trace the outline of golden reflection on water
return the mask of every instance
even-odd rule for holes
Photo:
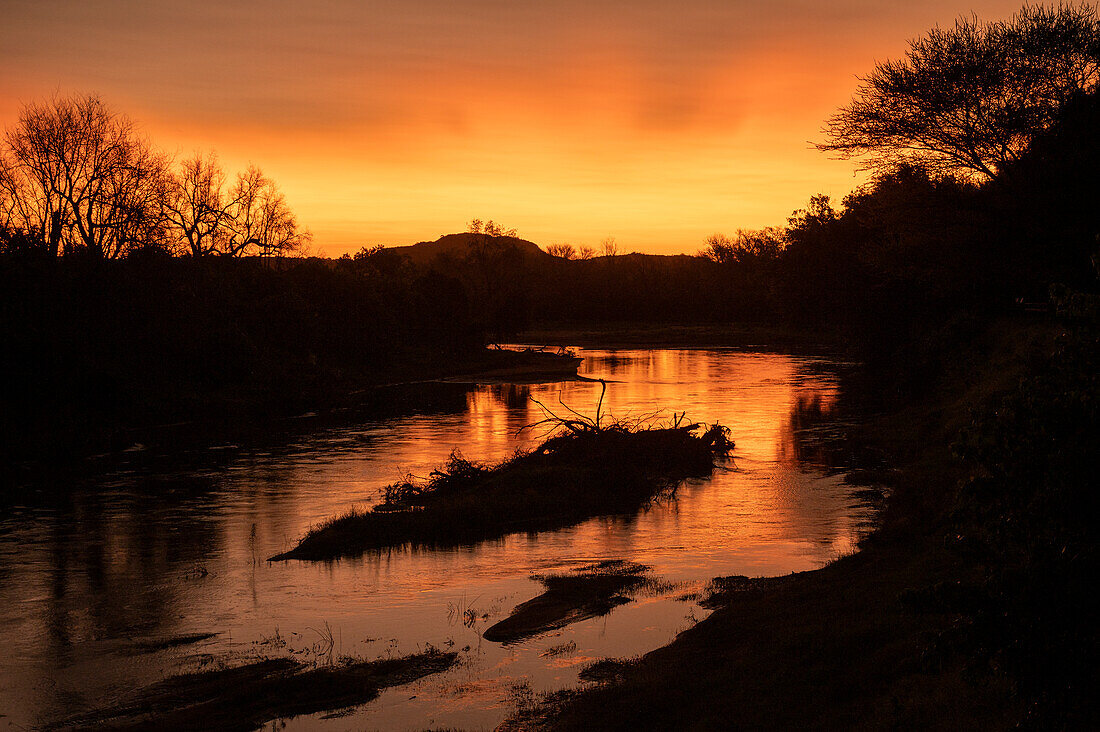
[[[539,440],[539,432],[522,429],[545,416],[533,398],[555,410],[593,411],[601,389],[598,383],[449,385],[431,409],[385,420],[306,431],[281,446],[214,450],[186,469],[163,471],[141,467],[75,488],[56,506],[23,509],[0,525],[0,640],[9,652],[0,662],[0,706],[17,724],[40,724],[173,669],[198,653],[242,653],[275,631],[303,639],[323,620],[338,629],[346,650],[377,656],[388,638],[404,653],[426,642],[472,647],[462,676],[427,682],[418,699],[367,705],[359,726],[425,726],[428,719],[454,726],[491,726],[506,713],[506,678],[528,679],[540,689],[575,683],[579,658],[637,654],[666,642],[685,625],[686,605],[664,597],[641,601],[561,631],[562,637],[505,648],[482,642],[476,628],[449,625],[446,609],[467,602],[490,616],[487,626],[539,591],[529,575],[602,559],[626,559],[650,565],[663,580],[696,583],[723,574],[773,575],[810,568],[852,549],[864,512],[853,507],[849,489],[829,469],[833,455],[826,440],[841,403],[836,370],[829,362],[778,354],[693,350],[586,351],[581,374],[609,380],[603,414],[624,419],[684,412],[693,420],[728,425],[738,446],[733,459],[707,480],[686,482],[676,496],[636,515],[599,517],[556,532],[517,535],[447,551],[400,548],[333,563],[265,563],[320,520],[378,500],[382,487],[408,473],[425,476],[455,448],[471,460],[496,461]],[[169,653],[135,653],[135,642],[193,632],[217,632],[217,639]],[[541,651],[568,638],[577,642],[574,654],[548,658]],[[295,723],[325,727],[317,718]],[[455,687],[480,690],[464,696]]]

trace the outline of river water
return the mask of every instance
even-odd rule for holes
[[[62,498],[2,508],[0,529],[0,728],[34,727],[113,702],[166,675],[273,655],[291,655],[320,663],[343,657],[376,658],[434,648],[458,651],[461,662],[450,671],[386,691],[376,700],[336,715],[316,715],[280,721],[289,729],[491,729],[532,693],[575,686],[579,669],[597,658],[637,656],[664,644],[708,614],[690,598],[711,577],[723,575],[769,576],[814,568],[852,550],[871,513],[855,499],[828,444],[842,427],[841,363],[823,357],[733,350],[646,350],[581,350],[583,375],[609,380],[604,413],[626,417],[685,410],[691,419],[729,425],[737,450],[709,479],[688,481],[672,499],[635,515],[599,517],[559,531],[516,535],[453,550],[400,549],[332,562],[267,562],[265,558],[291,547],[311,525],[349,508],[377,503],[382,487],[409,473],[424,476],[456,449],[471,460],[497,461],[540,437],[519,429],[543,417],[534,400],[591,412],[600,391],[597,383],[436,385],[447,397],[385,420],[299,420],[301,425],[265,445],[213,445],[184,460],[162,461],[135,444],[130,462],[64,487]],[[565,570],[609,558],[648,564],[665,585],[608,614],[509,646],[484,641],[481,632],[542,590],[530,575]],[[165,641],[189,634],[214,634],[202,640],[163,648]]]

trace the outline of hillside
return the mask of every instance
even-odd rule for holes
[[[514,253],[525,262],[549,261],[553,257],[541,249],[533,242],[510,236],[495,236],[473,233],[445,234],[435,241],[419,243],[407,246],[387,247],[384,251],[387,256],[397,256],[406,258],[410,264],[420,267],[430,265],[441,257],[446,256],[461,260],[481,249],[488,249],[494,252]]]

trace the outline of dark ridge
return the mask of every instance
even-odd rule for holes
[[[388,247],[381,252],[385,257],[405,257],[411,265],[420,266],[432,263],[441,257],[453,257],[457,259],[463,259],[471,255],[476,256],[480,247],[495,252],[511,254],[528,261],[549,261],[554,258],[533,242],[512,236],[497,236],[475,233],[456,233],[444,235],[435,241],[419,243],[407,246]]]

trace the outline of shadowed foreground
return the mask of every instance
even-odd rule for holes
[[[932,391],[862,428],[860,439],[888,450],[899,467],[880,528],[863,543],[862,551],[818,570],[771,579],[718,579],[708,603],[716,612],[666,646],[640,658],[603,661],[581,677],[601,683],[548,696],[512,717],[506,729],[623,729],[1079,729],[1095,727],[1096,650],[1095,528],[1099,502],[1093,489],[1100,408],[1096,377],[1100,343],[1093,328],[1068,329],[1051,322],[1018,320],[995,323],[952,347],[950,364]]]
[[[511,721],[512,729],[551,727],[555,729],[792,729],[823,728],[838,729],[929,728],[953,719],[962,728],[981,727],[997,719],[992,728],[1005,727],[1014,710],[997,707],[1004,700],[1003,687],[969,684],[958,666],[941,670],[922,665],[920,652],[929,634],[947,626],[944,616],[933,618],[903,612],[897,597],[928,579],[949,576],[942,552],[930,547],[928,553],[901,553],[889,556],[856,555],[824,570],[780,578],[747,589],[721,594],[711,604],[720,606],[710,618],[680,635],[674,644],[648,654],[640,661],[615,664],[614,673],[604,675],[611,683],[553,697],[529,716]]]
[[[426,484],[411,480],[388,487],[386,501],[368,512],[353,511],[309,532],[293,550],[270,558],[320,560],[406,543],[435,546],[460,544],[496,538],[515,531],[544,530],[566,526],[595,515],[633,512],[687,478],[711,475],[716,457],[727,454],[734,447],[725,428],[714,424],[701,437],[694,434],[700,425],[634,430],[618,425],[597,428],[574,422],[578,429],[550,438],[538,448],[491,467],[470,462],[453,453],[447,466],[434,472]]]

